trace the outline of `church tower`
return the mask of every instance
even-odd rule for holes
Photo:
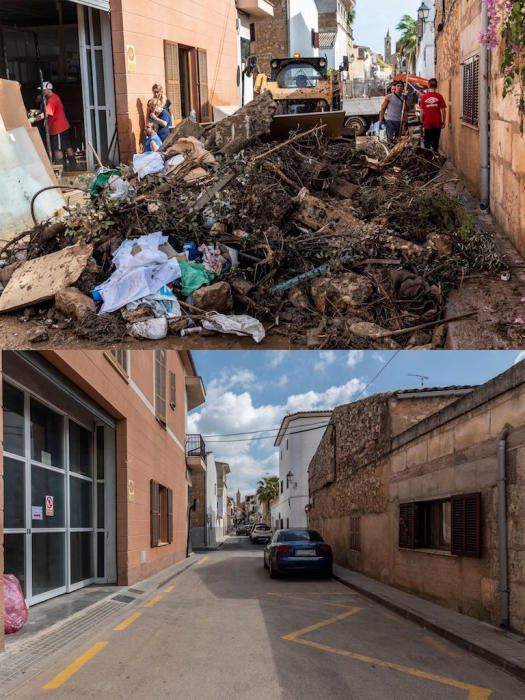
[[[387,30],[387,34],[385,38],[385,62],[389,64],[392,56],[392,42],[389,30]]]

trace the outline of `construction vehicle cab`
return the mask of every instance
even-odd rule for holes
[[[274,100],[279,104],[277,115],[290,115],[332,111],[341,109],[341,87],[338,73],[331,71],[329,74],[326,57],[306,58],[297,55],[291,58],[279,59],[275,58],[271,60],[271,72],[270,79],[264,74],[258,74],[255,86],[255,95],[260,94],[265,91],[270,91]]]

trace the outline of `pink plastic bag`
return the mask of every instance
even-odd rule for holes
[[[26,623],[28,619],[28,609],[26,604],[21,586],[16,576],[9,574],[3,574],[4,601],[4,630],[5,634],[10,634],[19,631]]]

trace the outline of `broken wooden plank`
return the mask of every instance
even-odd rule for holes
[[[30,260],[22,264],[13,274],[0,297],[0,313],[10,311],[32,305],[53,298],[58,291],[75,283],[85,269],[93,251],[92,244],[70,246],[52,254]]]

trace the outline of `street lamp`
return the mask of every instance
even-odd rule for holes
[[[418,37],[421,41],[424,33],[424,28],[430,14],[430,10],[428,6],[427,7],[423,1],[417,11],[418,25]]]

